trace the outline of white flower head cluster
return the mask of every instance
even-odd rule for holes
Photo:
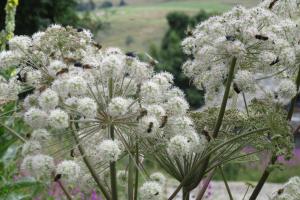
[[[0,101],[5,101],[14,100],[18,98],[18,93],[19,93],[21,89],[19,85],[15,79],[13,78],[7,81],[7,80],[0,76]]]
[[[294,79],[297,68],[297,56],[300,52],[299,43],[300,35],[297,29],[299,23],[288,15],[288,11],[299,14],[299,6],[291,8],[296,5],[296,0],[292,0],[274,1],[268,0],[258,6],[250,9],[238,6],[220,16],[216,16],[212,17],[198,25],[189,37],[182,42],[184,52],[192,58],[183,65],[183,70],[186,75],[192,79],[196,87],[206,91],[206,103],[213,102],[217,99],[224,93],[224,87],[227,82],[229,70],[230,66],[235,66],[234,76],[235,92],[254,93],[260,87],[256,87],[261,79],[255,79],[258,75],[265,78],[274,76],[278,79],[290,78]],[[282,15],[285,11],[287,15]],[[271,91],[275,93],[278,91]]]
[[[33,176],[37,178],[50,177],[55,167],[53,158],[49,156],[41,154],[36,154],[38,155],[30,155],[25,157],[21,165],[21,170],[29,173]]]
[[[35,155],[41,153],[52,153],[48,148],[56,141],[63,142],[76,134],[79,142],[85,149],[85,155],[91,159],[92,164],[102,163],[104,168],[111,163],[118,161],[127,149],[126,144],[133,144],[138,140],[158,140],[157,144],[166,147],[171,156],[177,156],[195,155],[204,149],[206,144],[205,140],[197,134],[191,119],[187,115],[189,106],[182,91],[173,85],[174,83],[172,74],[165,72],[155,73],[153,64],[144,62],[135,56],[127,55],[117,48],[101,49],[92,39],[90,32],[57,25],[52,25],[43,32],[38,32],[18,45],[12,41],[9,55],[18,54],[17,73],[20,86],[31,86],[35,90],[26,96],[23,102],[24,113],[22,112],[25,123],[31,127],[31,138],[32,148],[24,144],[24,155]],[[77,162],[58,157],[62,155],[70,154],[69,150],[62,149],[57,157],[60,162],[56,168],[56,174],[61,174],[63,179],[70,184],[74,183],[80,177],[81,171]],[[161,188],[156,186],[163,184],[164,180],[160,174],[154,174],[149,185],[145,185],[145,200],[154,197],[158,199],[162,196]],[[81,154],[75,144],[70,155],[77,159]],[[141,154],[147,154],[141,150]],[[175,151],[180,152],[175,155]]]
[[[119,146],[120,146],[118,141],[116,140],[103,140],[96,148],[97,156],[99,159],[105,162],[112,162],[117,161],[121,153],[121,150]]]
[[[81,169],[79,165],[75,161],[69,160],[65,160],[58,164],[56,168],[56,174],[60,174],[63,180],[69,183],[76,183],[79,179],[81,176]]]
[[[140,195],[141,199],[148,200],[159,200],[163,199],[163,194],[162,187],[158,182],[154,181],[147,181],[141,186],[140,191]]]
[[[300,177],[293,177],[289,179],[289,180],[285,185],[284,183],[283,189],[282,187],[281,192],[278,192],[273,196],[272,200],[296,200],[300,199],[300,190],[299,192],[300,184]]]

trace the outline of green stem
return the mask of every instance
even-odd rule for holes
[[[220,165],[219,169],[223,180],[228,194],[230,199],[231,200],[233,200],[233,197],[230,189],[228,183],[224,174],[221,166]]]
[[[134,188],[135,186],[134,191],[134,200],[137,200],[138,198],[138,190],[139,174],[139,168],[138,170],[139,163],[139,151],[138,142],[136,142],[136,153],[135,155],[136,163],[138,166],[136,166],[135,171],[135,181]]]
[[[105,187],[102,184],[100,180],[100,178],[93,167],[89,159],[84,155],[86,155],[85,150],[80,143],[78,135],[77,135],[73,129],[72,133],[75,140],[76,144],[78,147],[80,153],[83,158],[83,160],[92,176],[96,183],[99,188],[103,194],[106,199],[108,200],[112,199],[111,198]]]
[[[110,162],[110,176],[111,184],[112,196],[112,200],[117,200],[118,198],[117,184],[116,169],[116,162]],[[109,130],[111,139],[114,140],[114,126],[112,125],[111,124]]]
[[[215,127],[213,133],[213,137],[215,138],[217,137],[222,124],[223,119],[225,112],[227,103],[229,96],[231,85],[234,77],[234,73],[237,60],[237,58],[235,57],[233,57],[231,62],[231,66],[230,67],[226,84],[226,86],[224,94],[221,105],[217,121],[215,125]]]
[[[213,176],[215,172],[215,169],[213,169],[208,175],[206,179],[205,178],[204,183],[202,187],[197,196],[196,200],[200,200],[202,199],[209,184],[211,179],[212,179]]]
[[[249,199],[250,200],[255,200],[258,196],[264,184],[268,178],[271,172],[269,169],[269,166],[274,164],[276,162],[277,158],[276,156],[272,156],[272,158],[269,163],[265,170],[264,171],[261,177],[256,186]]]
[[[134,198],[133,194],[133,190],[134,184],[133,186],[134,180],[134,165],[131,157],[129,155],[128,173],[128,200],[133,200]]]
[[[116,171],[116,162],[110,162],[110,174],[111,186],[112,196],[112,200],[118,200],[117,182]],[[109,100],[110,102],[113,97],[113,92],[114,88],[113,87],[113,79],[111,78],[109,78],[108,88],[109,90]],[[114,133],[115,129],[114,126],[111,121],[111,123],[109,127],[109,134],[112,140],[116,139],[115,138]]]
[[[71,195],[64,186],[60,180],[55,181],[57,182],[62,190],[66,196],[68,200],[72,200],[72,196]]]
[[[0,126],[4,127],[6,129],[16,137],[22,141],[24,144],[26,141],[27,140],[18,133],[3,123],[0,122]]]
[[[183,187],[183,189],[182,200],[189,200],[190,194],[189,190],[185,187]]]

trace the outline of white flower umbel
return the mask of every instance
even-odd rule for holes
[[[129,100],[121,97],[116,97],[112,99],[108,106],[108,112],[111,116],[115,117],[126,114],[128,111],[129,106],[130,104]]]
[[[50,133],[45,129],[36,129],[31,133],[31,137],[29,137],[33,140],[42,141],[47,141],[49,139],[50,135]]]
[[[146,200],[162,200],[163,196],[162,190],[162,186],[158,183],[154,181],[148,181],[143,184],[140,189],[140,195],[141,199]]]
[[[255,80],[253,74],[251,72],[244,70],[239,70],[235,76],[234,81],[234,82],[236,85],[238,90],[244,92],[251,92],[255,91]]]
[[[30,156],[26,156],[23,161],[21,165],[21,169],[30,173],[30,174],[38,179],[43,178],[49,178],[55,167],[53,158],[49,156],[41,154],[36,154],[38,155]]]
[[[168,145],[167,150],[170,155],[174,157],[179,157],[179,158],[190,153],[191,149],[190,140],[186,137],[181,135],[177,135],[172,138],[171,139],[169,144]]]
[[[105,162],[112,162],[117,161],[121,153],[121,150],[119,146],[119,142],[118,141],[110,140],[103,140],[100,144],[96,146],[96,156],[101,160]]]
[[[48,111],[54,109],[58,106],[59,100],[59,98],[56,92],[50,89],[45,89],[47,90],[43,91],[39,97],[38,102],[39,100],[39,105],[40,105],[42,109]]]
[[[86,117],[91,118],[95,117],[97,114],[97,106],[96,102],[92,99],[87,97],[83,98],[82,98],[77,101],[78,106],[77,108],[78,112],[82,114],[82,115]]]
[[[264,79],[275,77],[278,79],[282,79],[290,77],[294,79],[297,68],[296,62],[298,62],[297,57],[300,48],[298,42],[300,37],[299,30],[297,33],[298,21],[293,19],[294,10],[291,15],[282,15],[293,10],[291,5],[295,5],[295,2],[287,1],[271,1],[268,0],[258,6],[250,9],[238,6],[220,16],[212,17],[196,26],[191,35],[182,42],[184,52],[191,56],[191,59],[186,62],[182,67],[185,74],[192,79],[196,87],[206,92],[205,97],[207,104],[213,104],[210,102],[219,102],[220,96],[224,95],[224,86],[227,81],[228,71],[232,63],[236,58],[234,76],[235,90],[239,91],[255,93],[257,89],[265,90],[264,85],[256,88],[256,81],[254,77],[259,74]],[[236,96],[230,94],[230,98]],[[274,3],[274,8],[268,8],[273,6]],[[257,97],[252,95],[251,98]]]
[[[62,180],[66,181],[67,183],[74,184],[78,181],[81,175],[81,169],[79,165],[74,161],[69,160],[65,160],[58,164],[56,168],[56,174],[60,174],[62,178]]]
[[[60,129],[67,128],[69,125],[69,117],[67,113],[62,110],[58,109],[54,109],[56,110],[52,110],[50,113],[48,121],[50,126],[51,127],[55,129]]]
[[[37,140],[28,140],[30,141],[25,141],[27,142],[23,144],[22,149],[22,154],[23,156],[28,155],[33,155],[41,152],[42,148],[40,144]]]
[[[295,83],[291,80],[287,79],[285,79],[280,82],[277,90],[275,95],[277,95],[280,102],[286,103],[297,94],[297,91]]]
[[[25,122],[33,128],[42,128],[47,126],[47,121],[48,117],[46,112],[34,107],[30,109],[24,114],[24,118]]]

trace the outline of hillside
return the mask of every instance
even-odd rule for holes
[[[147,52],[151,44],[159,45],[164,34],[168,27],[165,17],[169,12],[176,11],[181,11],[193,16],[200,10],[223,12],[237,4],[238,0],[200,0],[196,1],[184,0],[132,0],[125,0],[129,5],[122,7],[115,7],[107,9],[96,9],[95,14],[105,21],[110,23],[110,27],[96,34],[96,39],[104,46],[119,46],[127,50],[142,52]],[[260,0],[243,0],[242,4],[247,7],[255,5]]]

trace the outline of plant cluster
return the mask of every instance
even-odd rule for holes
[[[238,6],[220,16],[212,17],[198,25],[182,43],[184,52],[191,58],[183,66],[184,73],[193,80],[195,86],[205,90],[206,105],[200,112],[189,112],[189,106],[182,91],[173,85],[174,81],[172,74],[166,72],[154,73],[153,62],[147,63],[132,54],[125,54],[118,48],[102,49],[100,44],[94,42],[90,31],[57,25],[50,26],[43,32],[37,32],[32,37],[24,36],[15,36],[8,42],[9,50],[0,53],[0,69],[6,71],[14,69],[16,74],[10,79],[1,79],[0,97],[2,102],[17,101],[19,106],[14,112],[22,118],[27,128],[22,132],[18,133],[4,124],[6,129],[17,137],[23,142],[21,171],[29,174],[39,181],[49,184],[54,181],[58,183],[68,199],[72,199],[69,189],[78,186],[85,193],[97,188],[105,199],[117,200],[122,193],[123,199],[159,200],[168,198],[164,188],[168,181],[161,172],[149,173],[144,158],[158,163],[168,176],[181,182],[168,199],[173,199],[182,188],[184,200],[188,200],[191,192],[206,175],[206,182],[197,196],[197,200],[202,198],[208,185],[216,170],[220,170],[231,200],[232,196],[222,169],[223,165],[233,160],[246,161],[254,154],[266,150],[272,152],[272,161],[259,182],[250,199],[255,199],[274,165],[277,157],[283,155],[288,159],[293,149],[293,137],[289,123],[292,115],[300,83],[299,56],[299,34],[297,20],[300,9],[294,0],[285,1],[265,1],[254,8],[248,9]],[[241,150],[246,146],[255,147],[255,152],[245,153]],[[266,85],[266,80],[277,81],[276,85]],[[288,113],[283,107],[292,99]]]

